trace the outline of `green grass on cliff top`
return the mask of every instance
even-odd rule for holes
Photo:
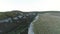
[[[12,17],[16,16],[16,13],[14,12],[0,12],[0,19],[9,18],[7,17]]]

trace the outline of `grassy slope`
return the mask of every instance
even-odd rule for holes
[[[60,15],[57,13],[53,14],[52,12],[52,15],[46,14],[40,14],[39,18],[36,22],[32,23],[34,24],[34,30],[35,34],[60,34]],[[58,18],[57,16],[58,14]],[[54,15],[56,16],[53,16]]]
[[[9,17],[7,16],[12,16],[12,17],[16,15],[16,14],[11,12],[7,12],[3,13],[5,12],[0,12],[0,19],[3,19]]]

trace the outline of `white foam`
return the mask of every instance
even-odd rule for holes
[[[29,29],[28,30],[28,34],[34,34],[33,29],[33,22],[37,21],[37,20],[39,16],[40,15],[37,15],[34,20],[30,25]]]

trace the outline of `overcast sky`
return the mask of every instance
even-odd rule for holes
[[[8,11],[15,10],[28,11],[48,11],[53,10],[60,11],[60,0],[0,0],[0,11]]]

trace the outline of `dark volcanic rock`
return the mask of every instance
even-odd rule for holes
[[[28,28],[30,24],[33,20],[34,18],[37,14],[35,13],[31,13],[27,12],[29,13],[17,11],[12,11],[10,12],[0,12],[0,34],[10,34],[17,33],[21,32],[19,33],[24,34],[23,32],[26,32],[24,33],[27,34],[28,32]]]

